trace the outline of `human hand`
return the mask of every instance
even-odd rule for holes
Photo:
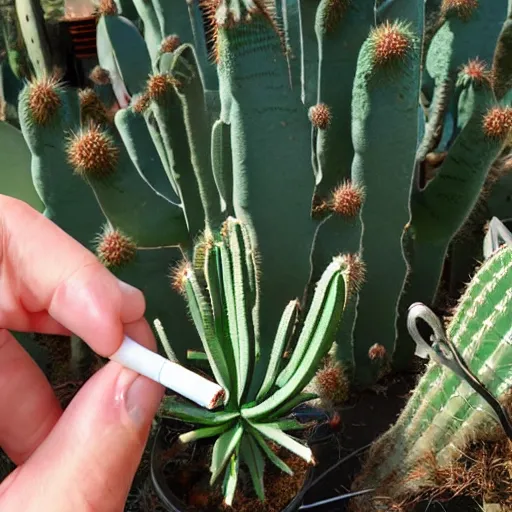
[[[20,201],[0,195],[0,446],[18,466],[0,486],[0,511],[5,512],[115,512],[123,510],[127,494],[141,457],[152,420],[163,394],[163,387],[111,360],[86,383],[63,413],[49,382],[43,373],[7,330],[62,334],[74,333],[90,345],[94,351],[105,357],[112,355],[120,346],[125,333],[150,348],[156,347],[152,332],[144,318],[145,301],[141,292],[119,281],[98,262],[94,255],[44,217]]]

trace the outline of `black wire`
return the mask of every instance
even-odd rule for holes
[[[512,423],[506,410],[503,406],[486,388],[476,376],[471,371],[466,363],[463,359],[454,345],[451,341],[446,338],[443,341],[447,344],[455,359],[459,367],[465,375],[467,383],[471,386],[473,390],[479,394],[489,405],[495,412],[508,438],[512,441]]]

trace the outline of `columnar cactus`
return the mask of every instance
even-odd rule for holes
[[[356,498],[353,510],[389,510],[390,499],[400,501],[425,489],[439,485],[431,468],[445,469],[460,455],[472,440],[483,439],[497,423],[497,418],[487,402],[464,381],[449,369],[431,361],[395,425],[376,442],[369,453],[365,466],[355,485],[356,489],[379,488],[376,494],[384,498]],[[512,383],[509,366],[512,358],[511,329],[512,303],[512,246],[505,245],[494,253],[480,268],[465,291],[446,330],[446,334],[474,374],[492,395],[503,400],[509,392]]]

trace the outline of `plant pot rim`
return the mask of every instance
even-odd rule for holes
[[[156,493],[164,506],[169,512],[195,512],[199,510],[184,503],[176,496],[167,484],[155,461],[158,456],[159,449],[161,448],[160,439],[166,422],[175,422],[181,424],[183,423],[179,421],[170,419],[161,419],[158,426],[151,449],[150,464],[151,479]],[[306,470],[304,480],[299,490],[293,499],[283,508],[281,512],[295,512],[302,503],[304,497],[308,490],[314,475],[312,466]]]

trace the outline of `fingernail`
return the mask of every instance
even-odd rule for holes
[[[138,429],[145,428],[153,419],[157,411],[164,392],[163,387],[157,383],[143,376],[138,376],[129,387],[126,393],[126,409],[131,419]]]

